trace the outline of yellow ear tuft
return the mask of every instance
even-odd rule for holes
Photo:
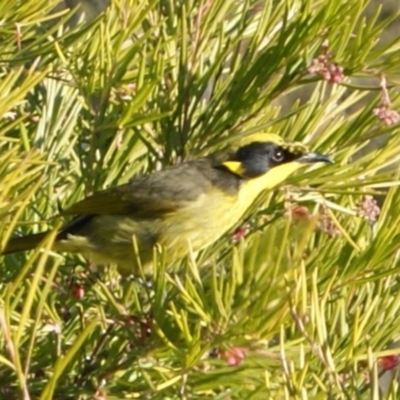
[[[242,177],[244,177],[245,169],[244,171],[243,166],[241,162],[237,161],[226,161],[221,164],[223,165],[231,172]]]

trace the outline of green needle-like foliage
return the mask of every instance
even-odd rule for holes
[[[0,249],[11,235],[32,233],[59,226],[51,217],[93,191],[128,181],[130,177],[215,151],[237,138],[258,131],[270,131],[304,143],[335,158],[335,165],[310,169],[259,201],[238,228],[207,249],[171,264],[164,263],[162,251],[154,253],[154,276],[121,279],[113,265],[97,271],[82,258],[50,251],[55,229],[41,246],[46,249],[0,258],[0,398],[23,399],[291,399],[396,399],[399,395],[397,379],[384,385],[381,375],[393,373],[387,363],[396,364],[400,331],[400,218],[399,185],[400,138],[397,125],[400,38],[385,34],[400,19],[367,0],[265,0],[113,0],[103,12],[87,15],[78,9],[56,11],[57,0],[0,1]],[[81,10],[97,10],[95,1],[84,0]]]

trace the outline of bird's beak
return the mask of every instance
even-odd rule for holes
[[[297,161],[301,163],[314,163],[319,162],[330,163],[334,163],[334,161],[329,157],[325,155],[314,152],[309,152],[311,153],[307,153],[300,157]]]

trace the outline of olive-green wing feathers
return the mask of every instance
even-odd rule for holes
[[[137,176],[130,183],[98,192],[75,204],[61,213],[65,215],[77,215],[112,214],[117,215],[125,214],[145,217],[150,216],[156,217],[173,211],[196,199],[200,195],[210,188],[212,184],[205,174],[204,168],[212,168],[210,164],[198,159],[196,162],[189,162],[178,166],[163,170],[147,176]]]

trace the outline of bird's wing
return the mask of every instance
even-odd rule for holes
[[[126,214],[142,217],[150,216],[155,217],[172,212],[195,200],[213,184],[210,181],[204,174],[203,168],[212,168],[209,164],[201,165],[193,162],[189,162],[184,164],[154,173],[147,176],[139,176],[134,178],[130,183],[98,192],[75,204],[61,213],[64,215],[76,215],[111,214],[117,215]]]

